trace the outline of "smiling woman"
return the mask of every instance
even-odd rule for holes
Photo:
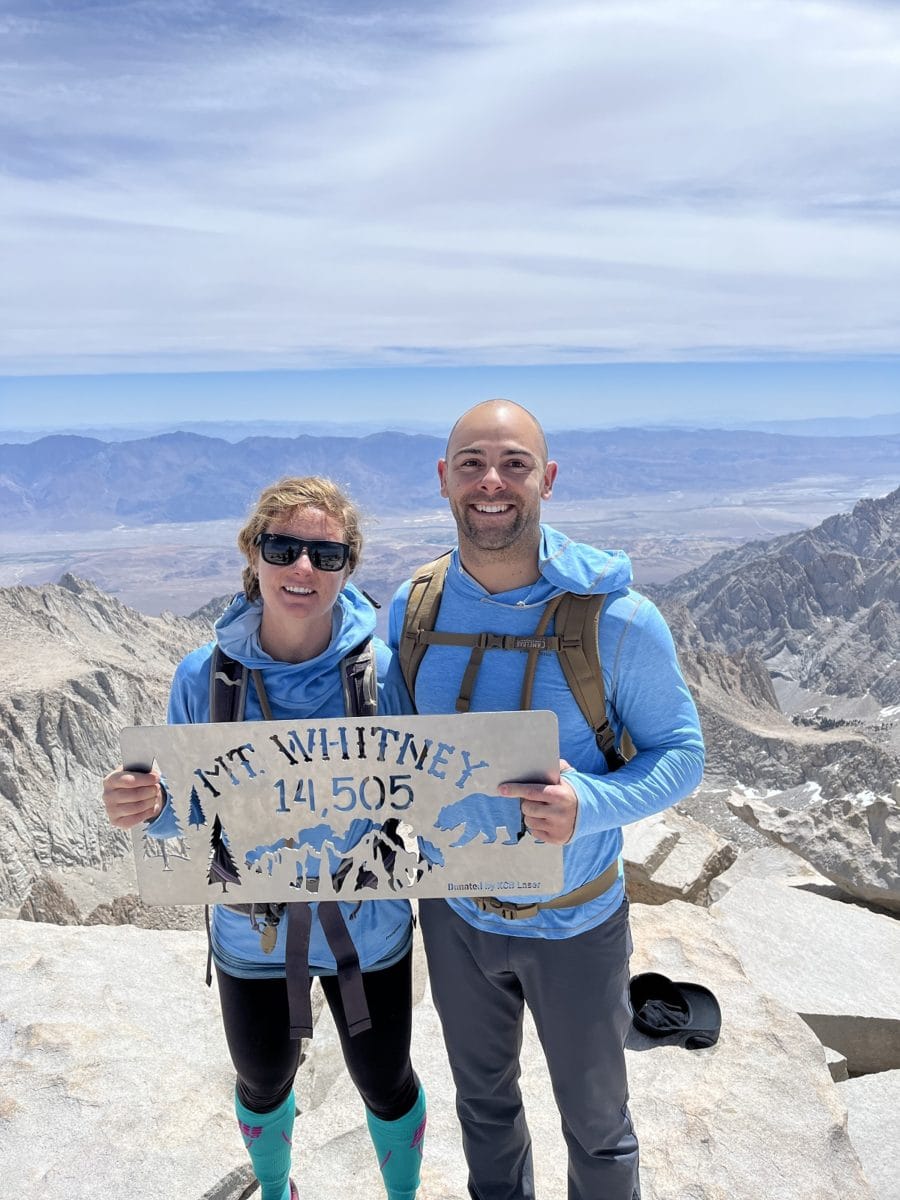
[[[261,600],[262,608],[259,637],[261,647],[276,660],[298,663],[323,653],[332,638],[332,610],[359,557],[361,538],[356,511],[330,480],[308,477],[284,480],[264,490],[253,515],[239,535],[237,543],[249,560],[243,576],[247,598]]]
[[[338,1031],[347,1067],[365,1105],[367,1122],[390,1200],[413,1200],[418,1184],[425,1116],[425,1098],[411,1064],[411,913],[408,901],[387,900],[362,904],[334,902],[247,911],[218,905],[213,909],[211,940],[227,1041],[237,1075],[235,1107],[239,1126],[261,1187],[261,1200],[294,1200],[298,1193],[289,1178],[295,1105],[293,1083],[300,1056],[300,1037],[311,1033],[308,997],[309,975],[319,976]],[[216,641],[189,654],[176,671],[169,702],[169,723],[182,724],[225,719],[211,710],[211,675],[223,661],[216,651],[244,667],[247,691],[243,715],[246,720],[345,716],[341,663],[374,641],[378,713],[405,713],[413,710],[387,647],[372,636],[376,618],[371,604],[348,580],[359,559],[362,543],[358,510],[333,482],[319,477],[291,477],[266,487],[237,539],[245,560],[242,590],[216,624]],[[168,816],[158,772],[141,773],[119,769],[104,780],[104,801],[112,824],[125,830],[147,821],[147,836]],[[307,971],[300,948],[308,932]]]

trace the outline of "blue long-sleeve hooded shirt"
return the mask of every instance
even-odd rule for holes
[[[534,681],[532,708],[554,710],[559,720],[560,756],[573,766],[565,775],[579,801],[573,837],[563,849],[565,893],[596,877],[622,854],[622,826],[663,810],[691,792],[700,783],[705,755],[696,707],[678,666],[672,637],[657,607],[632,589],[631,563],[623,552],[606,552],[575,542],[548,526],[542,526],[538,581],[526,587],[491,595],[462,568],[457,551],[453,551],[436,623],[437,630],[524,635],[533,633],[549,600],[561,592],[608,595],[599,624],[599,647],[609,721],[618,739],[625,727],[638,751],[632,761],[611,774],[592,731],[571,694],[555,652],[541,653]],[[510,921],[481,910],[465,897],[447,901],[472,926],[513,936],[559,938],[572,936],[601,923],[620,906],[625,895],[621,875],[617,884],[603,895],[575,908],[542,911],[532,918]],[[470,653],[469,647],[430,646],[416,675],[415,704],[419,713],[452,713]],[[504,711],[517,707],[527,655],[515,651],[487,650],[472,695],[471,711]],[[400,642],[409,582],[397,592],[391,607],[389,640],[395,648]],[[483,803],[500,807],[508,802],[485,798]]]
[[[259,645],[262,601],[249,602],[243,595],[236,597],[216,624],[216,641],[225,653],[248,668],[261,670],[273,719],[332,717],[345,714],[339,661],[375,631],[375,611],[358,589],[348,583],[341,592],[334,609],[332,640],[318,657],[296,664],[274,661]],[[411,909],[407,900],[379,900],[340,904],[363,970],[387,966],[402,956],[411,940]],[[279,923],[277,942],[271,954],[262,952],[259,933],[252,929],[248,916],[219,904],[213,908],[212,944],[215,961],[228,973],[240,977],[276,977],[284,975],[286,918]],[[169,698],[168,721],[172,724],[205,722],[209,720],[209,667],[214,641],[189,654],[177,667]],[[390,649],[375,638],[379,713],[411,713],[411,703]],[[315,974],[335,973],[335,961],[316,915],[317,905],[312,902],[313,917],[309,949],[310,969]],[[254,686],[247,689],[245,720],[264,719]]]

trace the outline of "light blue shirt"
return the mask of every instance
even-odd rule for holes
[[[691,792],[702,778],[704,751],[696,707],[679,668],[671,634],[656,606],[631,588],[631,562],[622,552],[610,553],[577,543],[547,526],[542,526],[539,580],[527,587],[491,595],[461,567],[457,551],[453,552],[435,628],[448,631],[527,635],[535,631],[547,602],[562,591],[608,595],[599,624],[599,646],[609,721],[618,738],[626,728],[638,752],[631,761],[612,774],[567,684],[555,652],[541,653],[534,681],[532,708],[555,711],[559,722],[560,756],[574,767],[564,775],[578,797],[578,812],[572,840],[563,848],[565,893],[596,877],[622,854],[622,826],[663,810]],[[566,938],[602,923],[623,903],[624,891],[621,875],[617,885],[596,899],[574,908],[542,911],[532,918],[510,921],[482,911],[464,897],[447,901],[472,926],[512,936]],[[430,646],[417,673],[415,703],[420,713],[452,713],[470,653],[469,647]],[[518,706],[526,653],[497,649],[485,653],[472,697],[471,711],[504,711]],[[400,638],[409,582],[398,591],[391,606],[389,641],[396,647]],[[502,823],[505,799],[485,797],[480,803],[493,812],[486,822]]]
[[[342,590],[335,607],[332,639],[325,651],[314,659],[295,664],[274,661],[258,644],[262,607],[261,601],[250,602],[238,595],[216,624],[216,640],[226,654],[249,668],[261,670],[273,719],[332,717],[345,714],[339,661],[374,632],[375,609],[351,583]],[[363,970],[387,967],[404,955],[411,941],[411,909],[407,900],[370,900],[357,903],[339,902]],[[275,949],[266,955],[247,915],[217,904],[213,910],[211,934],[214,959],[226,972],[239,977],[278,977],[284,975],[287,916],[280,921]],[[210,643],[189,654],[176,669],[169,700],[168,720],[171,724],[208,722],[209,718],[209,665],[215,643]],[[378,681],[378,710],[383,713],[409,713],[413,708],[392,654],[384,643],[374,638]],[[317,905],[313,902],[309,960],[311,974],[335,974],[336,963],[316,915]],[[254,687],[247,688],[245,720],[264,719]],[[165,810],[157,820],[165,820]]]

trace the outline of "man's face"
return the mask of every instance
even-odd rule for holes
[[[448,500],[457,525],[461,544],[467,542],[483,551],[501,551],[522,548],[530,553],[539,540],[540,507],[542,499],[549,498],[557,470],[556,462],[545,462],[544,440],[539,428],[529,414],[512,405],[484,404],[469,411],[455,427],[447,450],[447,458],[438,462],[441,493]]]

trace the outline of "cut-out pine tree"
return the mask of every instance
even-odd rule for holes
[[[206,824],[206,819],[196,787],[192,787],[190,798],[189,817],[189,825],[199,828],[202,825]]]
[[[208,876],[208,884],[221,883],[223,892],[227,891],[227,883],[232,883],[240,886],[241,882],[239,873],[228,846],[227,837],[217,813],[214,820],[210,843],[210,862]]]
[[[189,861],[190,858],[177,814],[172,801],[172,797],[163,777],[159,782],[162,794],[163,806],[159,816],[145,826],[143,836],[144,858],[162,858],[164,872],[172,870],[169,861],[170,857]]]

